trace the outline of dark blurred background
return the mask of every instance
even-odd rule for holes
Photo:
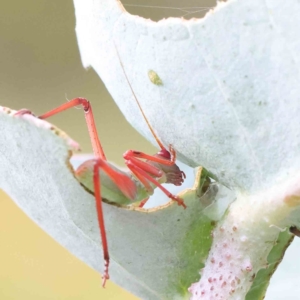
[[[129,149],[134,149],[152,153],[156,152],[156,148],[143,139],[126,121],[116,106],[100,80],[93,70],[86,70],[82,67],[75,34],[74,6],[72,1],[47,0],[29,0],[25,1],[2,1],[0,7],[0,105],[16,109],[27,108],[39,115],[63,103],[68,99],[80,96],[88,98],[92,102],[100,137],[109,160],[123,166],[122,153]],[[0,268],[0,299],[135,299],[135,297],[109,282],[105,291],[100,287],[100,275],[72,256],[67,251],[57,244],[29,220],[4,193],[0,190],[0,239],[1,243]],[[200,8],[214,5],[216,1],[190,0],[184,1],[184,7],[200,7],[193,9],[178,10],[183,1],[122,0],[127,10],[131,13],[155,20],[170,16],[181,17],[191,11],[185,18],[200,17],[207,11]],[[80,144],[83,152],[92,152],[82,110],[73,109],[51,118],[51,122],[65,131]]]

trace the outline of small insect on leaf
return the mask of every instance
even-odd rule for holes
[[[163,85],[163,83],[161,79],[155,71],[151,70],[149,70],[148,73],[149,78],[152,83],[156,85]]]

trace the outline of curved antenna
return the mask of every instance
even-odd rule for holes
[[[161,141],[159,139],[147,118],[136,95],[135,94],[131,84],[127,75],[119,53],[115,43],[114,43],[118,58],[124,74],[127,82],[129,86],[139,108],[153,136],[161,149],[166,149],[163,145]]]

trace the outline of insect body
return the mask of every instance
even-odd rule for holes
[[[154,190],[157,186],[152,182],[149,183],[149,188],[147,189],[145,185],[140,181],[137,178],[132,172],[119,169],[113,164],[108,161],[106,163],[117,173],[123,178],[125,187],[127,185],[131,188],[131,192],[126,194],[122,191],[114,180],[107,176],[104,171],[100,170],[101,186],[101,196],[105,199],[121,205],[128,205],[139,202],[142,203],[138,206],[142,207],[148,197],[153,194]],[[148,161],[146,163],[153,166],[162,171],[160,177],[155,179],[161,184],[164,183],[169,183],[179,186],[183,183],[185,174],[182,172],[176,164],[169,166],[165,166],[161,164]],[[91,181],[94,165],[94,160],[92,159],[86,161],[80,165],[76,171],[76,176],[81,183],[90,191],[94,192],[94,184],[92,179]],[[153,156],[159,156],[163,158],[161,155],[157,154]],[[127,158],[127,152],[123,155]],[[128,177],[129,183],[127,180]]]
[[[171,199],[175,201],[180,205],[186,208],[184,201],[177,196],[170,193],[161,183],[170,183],[179,186],[184,182],[185,175],[175,163],[176,159],[176,153],[170,144],[168,151],[159,140],[145,115],[126,74],[123,64],[116,46],[115,45],[116,52],[126,80],[134,98],[152,134],[160,147],[160,151],[154,155],[149,155],[142,152],[131,150],[126,151],[123,155],[124,159],[129,171],[125,172],[117,168],[107,161],[106,157],[98,137],[91,105],[87,99],[83,98],[76,98],[40,116],[39,119],[45,119],[70,108],[81,105],[83,108],[95,158],[82,164],[76,172],[77,178],[93,192],[95,196],[98,221],[102,243],[104,260],[105,262],[102,286],[104,287],[109,275],[108,271],[109,265],[109,255],[102,206],[102,197],[112,202],[117,202],[124,205],[139,202],[141,207],[145,204],[151,194],[152,195],[155,188],[159,188]],[[30,113],[26,108],[16,113],[18,115]]]
[[[105,263],[102,286],[105,286],[106,281],[109,277],[108,269],[109,267],[109,255],[102,206],[102,197],[110,201],[125,205],[132,204],[139,201],[142,207],[156,187],[160,188],[167,196],[185,208],[186,207],[182,199],[170,193],[161,183],[171,183],[175,185],[181,185],[185,177],[185,175],[175,163],[176,155],[174,149],[170,146],[169,151],[163,146],[156,136],[145,116],[144,116],[161,149],[156,155],[149,155],[138,151],[130,150],[125,152],[123,156],[128,167],[129,171],[125,172],[108,162],[105,155],[98,137],[91,106],[88,100],[84,98],[76,98],[39,117],[41,119],[45,119],[67,109],[80,105],[83,107],[95,158],[84,163],[80,166],[76,172],[77,178],[88,188],[94,192],[96,203],[96,207]],[[22,109],[15,114],[20,116],[31,112],[26,109]]]

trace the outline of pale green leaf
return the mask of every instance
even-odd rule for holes
[[[28,216],[57,241],[72,253],[93,268],[101,272],[103,268],[102,251],[96,214],[94,197],[87,192],[75,178],[69,160],[71,151],[78,149],[78,144],[49,123],[38,119],[30,115],[14,116],[12,110],[0,107],[0,129],[1,133],[0,146],[0,187],[26,212]],[[105,220],[111,259],[110,274],[113,281],[144,299],[159,299],[188,297],[188,288],[192,282],[199,279],[199,270],[203,265],[211,243],[210,233],[216,223],[202,213],[213,201],[219,189],[214,184],[203,197],[199,197],[199,185],[201,172],[200,168],[193,188],[194,176],[190,176],[187,180],[192,188],[180,193],[189,207],[185,210],[172,201],[155,209],[127,208],[104,203]],[[166,201],[166,196],[158,195],[153,198],[161,197]],[[101,283],[99,275],[99,288]],[[192,171],[186,169],[187,173]]]
[[[289,243],[290,234],[279,234],[293,225],[300,225],[299,219],[300,189],[299,185],[300,153],[300,95],[300,61],[297,55],[300,49],[300,2],[295,0],[283,4],[282,1],[236,0],[221,2],[202,19],[189,20],[170,18],[155,22],[128,14],[118,0],[84,1],[74,0],[77,20],[76,29],[82,60],[85,67],[91,66],[96,70],[129,122],[149,139],[153,140],[139,110],[135,99],[125,77],[127,77],[150,123],[166,146],[172,144],[184,162],[194,167],[202,165],[220,182],[237,192],[237,200],[229,209],[226,215],[218,224],[214,233],[214,238],[200,282],[192,286],[193,299],[243,299],[249,293],[259,292],[258,297],[263,297],[271,275]],[[153,84],[148,76],[149,70],[154,70],[164,85]],[[204,212],[212,218],[216,210],[211,213],[208,208]],[[268,266],[269,259],[274,259],[264,274],[262,270]]]

